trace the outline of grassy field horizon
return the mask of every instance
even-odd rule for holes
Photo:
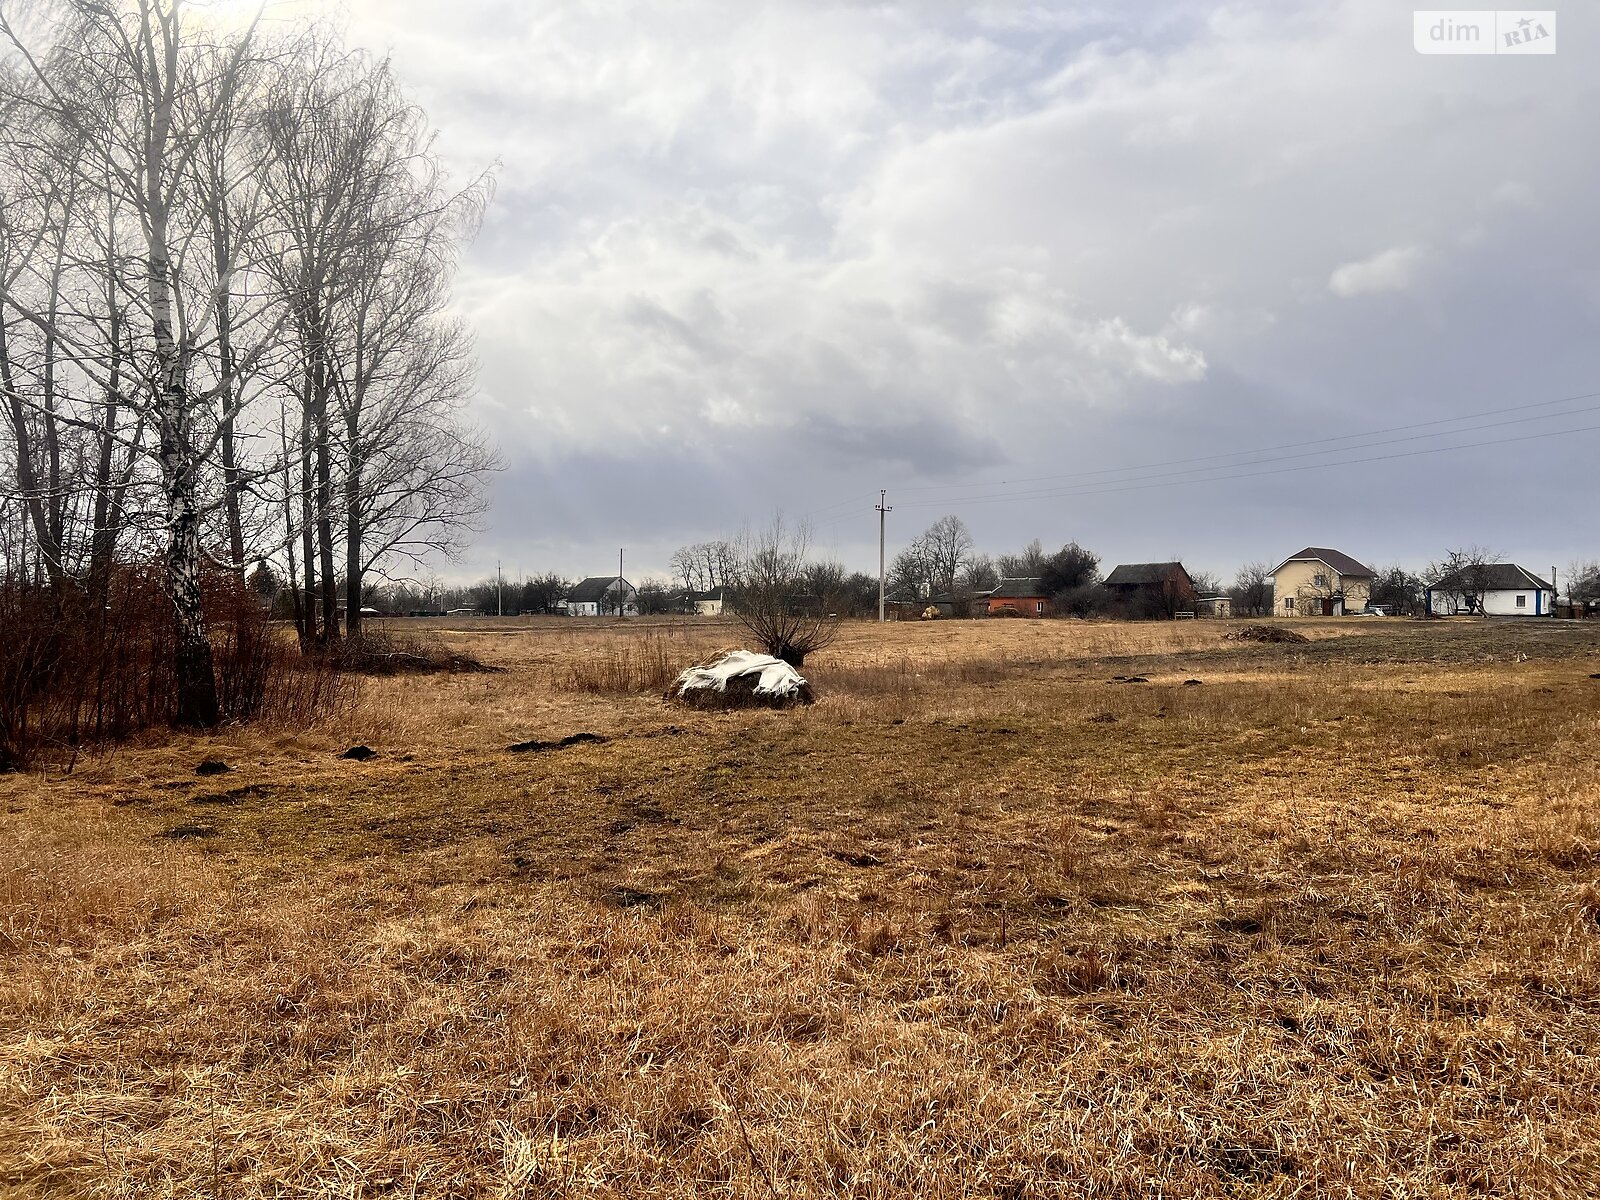
[[[700,712],[662,698],[672,672],[744,641],[730,621],[404,620],[499,672],[364,680],[348,709],[309,731],[235,727],[205,737],[153,734],[57,771],[0,776],[0,1191],[9,1195],[422,1196],[1592,1196],[1600,1184],[1600,622],[1295,620],[1303,646],[1229,641],[1244,622],[1108,623],[1018,620],[845,625],[837,642],[805,663],[819,701],[805,710]],[[577,733],[598,740],[524,754],[507,747]]]

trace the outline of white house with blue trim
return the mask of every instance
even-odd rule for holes
[[[1426,591],[1427,610],[1430,615],[1441,616],[1473,614],[1491,616],[1547,616],[1553,613],[1555,590],[1553,583],[1545,581],[1516,564],[1502,563],[1466,568],[1443,577],[1429,585]]]

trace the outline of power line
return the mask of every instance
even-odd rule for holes
[[[971,498],[955,501],[945,499],[904,503],[902,507],[941,507],[953,502],[966,504],[981,503],[997,503],[1027,499],[1069,498],[1184,485],[1203,484],[1277,475],[1444,453],[1460,450],[1495,446],[1600,430],[1600,425],[1594,425],[1449,446],[1433,447],[1384,455],[1309,464],[1263,471],[1218,476],[1189,480],[1176,480],[1109,487],[1093,486]]]
[[[961,484],[931,485],[898,489],[903,493],[952,492],[966,488],[995,487],[1056,480],[1079,479],[1194,463],[1219,462],[1219,470],[1253,463],[1223,463],[1219,461],[1331,443],[1349,441],[1462,422],[1509,412],[1524,412],[1537,408],[1548,408],[1584,400],[1600,398],[1600,392],[1591,392],[1530,404],[1509,406],[1353,434],[1337,435],[1239,451],[1084,471]],[[1503,424],[1545,419],[1591,411],[1587,408],[1523,417]],[[1476,428],[1491,428],[1497,426],[1487,425],[1458,430],[1442,430],[1430,436],[1444,436],[1454,432],[1471,432]],[[1322,453],[1369,448],[1364,446],[1335,447]],[[1394,444],[1389,442],[1377,442],[1370,445]],[[1260,459],[1264,463],[1279,459]],[[952,501],[961,498],[952,494]]]
[[[1203,472],[1226,470],[1249,466],[1261,466],[1332,454],[1339,454],[1516,425],[1528,422],[1600,411],[1600,404],[1532,417],[1515,418],[1457,429],[1370,442],[1363,445],[1302,452],[1298,454],[1282,455],[1213,467],[1196,467],[1144,478],[1145,482],[1164,479],[1177,483],[1206,481],[1205,477],[1191,478]],[[950,497],[908,502],[907,506],[935,506],[951,503],[964,503],[972,500],[996,498],[1023,498],[1042,493],[1035,491],[996,493],[991,497]],[[1100,482],[1107,484],[1121,482],[1111,479]],[[1046,489],[1045,493],[1053,493],[1058,489]],[[1073,478],[1077,476],[1062,476],[1058,478]]]
[[[812,511],[803,516],[802,520],[809,522],[813,521],[836,510],[859,504],[870,505],[874,502],[871,497],[864,498],[853,496],[847,499],[835,502]],[[844,519],[844,514],[841,514],[836,520]]]

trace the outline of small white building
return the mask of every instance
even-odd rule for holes
[[[1476,614],[1491,616],[1546,616],[1554,613],[1555,587],[1516,564],[1502,563],[1466,568],[1443,577],[1429,585],[1426,592],[1427,612],[1436,616]]]
[[[722,616],[724,611],[724,589],[691,593],[691,597],[695,614],[699,616]]]
[[[582,617],[614,616],[638,616],[637,589],[620,576],[586,578],[574,586],[568,594],[566,601],[568,615]]]

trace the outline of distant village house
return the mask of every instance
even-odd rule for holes
[[[567,597],[567,613],[572,616],[594,617],[610,615],[638,616],[638,593],[635,587],[619,576],[587,577],[572,588]]]
[[[1426,593],[1427,610],[1430,615],[1444,616],[1474,613],[1490,616],[1537,616],[1552,615],[1555,604],[1555,589],[1553,583],[1545,581],[1512,562],[1467,568],[1442,577],[1428,586]]]
[[[986,594],[987,611],[990,616],[1007,613],[1030,616],[1046,616],[1052,613],[1051,599],[1044,593],[1040,579],[1036,577],[1003,578],[999,586]]]
[[[725,605],[725,588],[705,591],[688,590],[673,596],[673,607],[677,611],[698,616],[723,616]]]
[[[1119,564],[1105,579],[1103,585],[1115,598],[1119,606],[1131,615],[1172,617],[1181,612],[1195,611],[1196,595],[1192,580],[1181,562]]]
[[[1363,613],[1368,603],[1375,572],[1350,556],[1336,549],[1308,547],[1284,561],[1273,573],[1274,614],[1281,616],[1338,616]]]

